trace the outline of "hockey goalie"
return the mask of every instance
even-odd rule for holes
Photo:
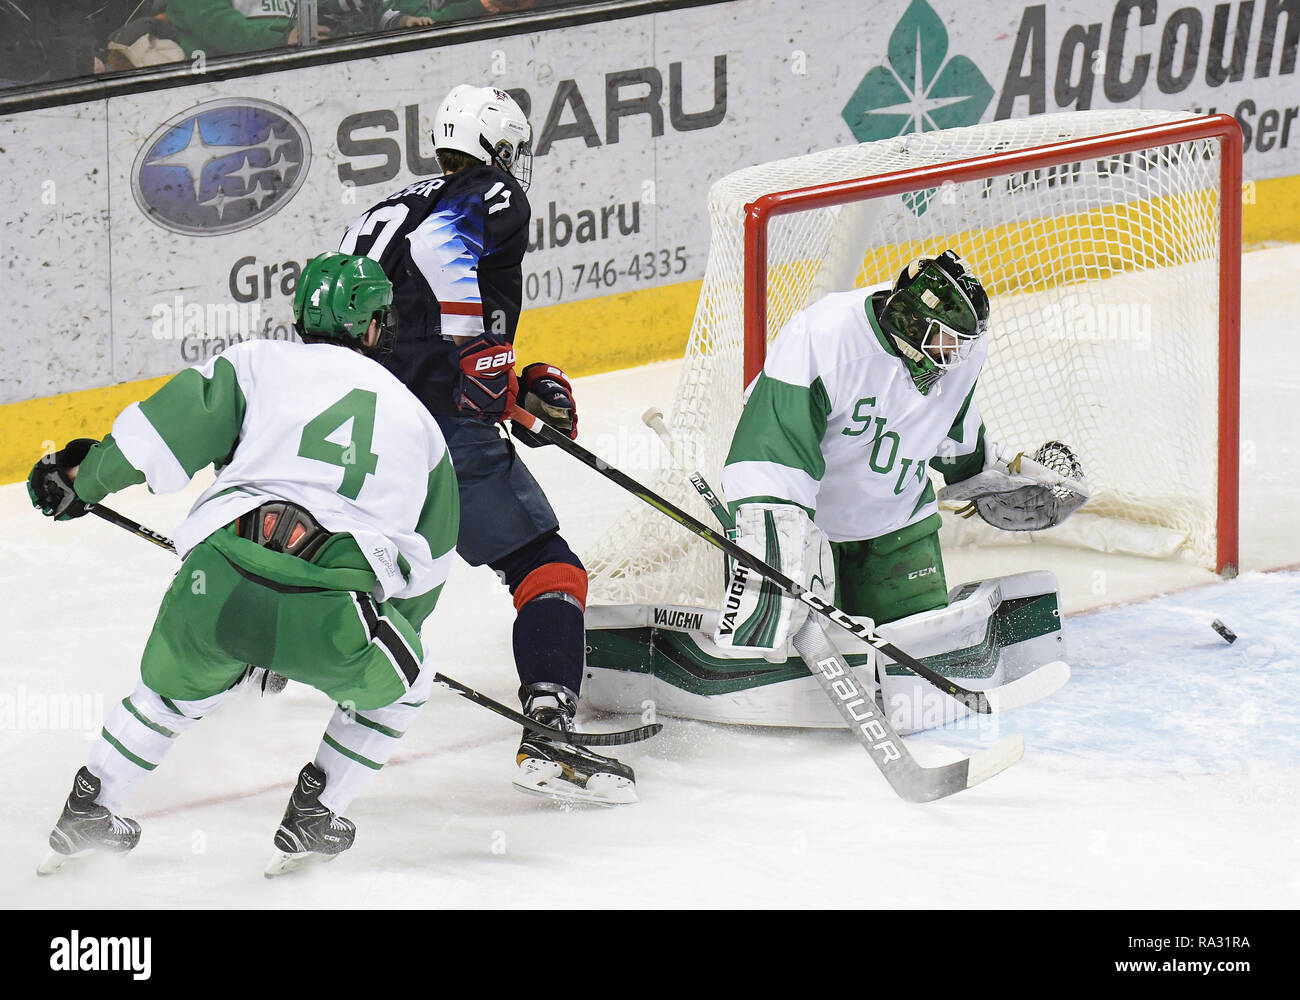
[[[912,261],[892,284],[831,294],[794,316],[774,338],[762,372],[749,387],[720,482],[738,544],[854,617],[868,621],[894,644],[971,690],[993,689],[1065,656],[1054,576],[1034,571],[948,589],[939,539],[941,500],[1006,531],[1033,531],[1060,524],[1089,496],[1079,463],[1067,445],[1048,441],[1031,458],[988,440],[973,395],[987,352],[988,296],[969,265],[952,250]],[[623,711],[634,689],[664,714],[751,724],[812,726],[841,724],[791,646],[809,611],[755,571],[731,564],[718,609],[649,608],[648,629],[609,628],[588,620],[588,667],[596,702]],[[891,723],[902,733],[943,725],[967,714],[963,706],[853,637],[831,626],[829,637],[877,695]],[[947,484],[935,492],[931,469]],[[628,683],[635,672],[649,688]]]

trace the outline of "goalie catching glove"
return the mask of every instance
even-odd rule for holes
[[[829,542],[802,508],[787,504],[751,503],[741,505],[735,514],[736,543],[827,601],[834,599],[834,564]],[[809,608],[758,573],[733,561],[727,588],[723,598],[714,639],[719,646],[741,654],[759,656],[782,663],[790,656],[786,644],[808,616]]]
[[[966,503],[956,511],[964,517],[977,513],[990,525],[1005,531],[1035,531],[1058,525],[1086,502],[1090,496],[1079,460],[1067,445],[1056,441],[1045,442],[1030,459],[1022,451],[1009,460],[1004,459],[997,444],[986,440],[986,461],[983,471],[963,481],[944,487],[939,493],[940,502]]]

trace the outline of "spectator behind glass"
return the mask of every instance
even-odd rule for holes
[[[198,50],[210,57],[250,52],[297,44],[296,0],[24,0],[0,0],[0,88],[47,82],[96,73],[156,65],[193,56]],[[520,11],[584,5],[592,0],[318,0],[318,40],[384,31],[402,30]]]
[[[125,21],[139,0],[0,0],[0,88],[61,80],[103,72],[105,55],[103,44],[108,34]]]
[[[298,43],[296,0],[166,0],[166,14],[188,59],[199,50],[209,57],[256,51]],[[485,13],[485,5],[480,0],[319,0],[317,40],[322,41],[345,35],[429,26],[439,22]]]
[[[534,0],[341,0],[342,12],[339,16],[320,15],[331,25],[334,37],[431,26],[437,24],[466,20],[492,13],[512,12],[530,9],[534,4]],[[575,2],[574,0],[549,0],[553,3]]]
[[[268,49],[297,43],[296,0],[166,0],[166,17],[176,31],[177,39],[188,59],[201,50],[208,58]],[[322,12],[338,7],[336,0],[323,0],[319,5]],[[318,39],[327,39],[331,33],[323,23],[318,29]]]

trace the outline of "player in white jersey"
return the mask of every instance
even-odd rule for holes
[[[736,518],[737,542],[823,594],[850,614],[871,617],[878,625],[948,604],[938,533],[941,515],[928,471],[933,468],[950,484],[974,480],[992,485],[969,493],[986,519],[1010,530],[1035,529],[1059,522],[1075,508],[1041,486],[1011,494],[1006,465],[990,441],[972,395],[987,353],[988,298],[982,285],[957,253],[951,250],[911,262],[894,284],[828,295],[791,319],[775,338],[761,373],[749,388],[721,480]],[[798,604],[757,575],[750,575],[721,616],[716,638],[721,646],[783,651]],[[1062,471],[1078,474],[1071,454]]]
[[[457,483],[442,434],[422,403],[372,357],[381,350],[392,288],[378,264],[365,258],[326,253],[307,264],[295,295],[296,328],[304,342],[248,341],[174,377],[147,400],[127,407],[103,441],[80,439],[36,464],[28,483],[34,505],[59,521],[81,516],[109,493],[143,482],[155,492],[175,492],[210,463],[219,471],[175,535],[182,566],[164,599],[142,656],[140,684],[111,713],[49,839],[52,851],[40,871],[55,872],[70,856],[97,849],[128,851],[138,843],[140,825],[119,815],[130,795],[159,763],[178,735],[216,708],[241,683],[267,670],[315,686],[338,703],[312,762],[303,767],[274,840],[277,852],[266,874],[281,874],[309,859],[334,856],[352,845],[356,827],[341,814],[388,759],[425,699],[432,682],[419,637],[420,624],[436,603],[454,554],[459,514]]]

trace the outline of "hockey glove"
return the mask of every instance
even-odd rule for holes
[[[516,352],[511,344],[496,340],[484,334],[470,340],[460,347],[459,362],[460,372],[454,395],[456,406],[462,416],[492,422],[502,421],[514,405],[518,391],[518,380],[513,368]]]
[[[827,601],[834,598],[835,579],[833,558],[828,541],[802,508],[789,504],[745,503],[736,510],[736,543]],[[788,641],[807,617],[809,609],[754,570],[733,562],[729,583],[721,605],[714,641],[724,649],[781,662],[789,658]]]
[[[520,376],[519,405],[573,439],[577,437],[577,413],[571,385],[565,373],[557,367],[543,363],[532,363],[525,367]],[[548,443],[535,433],[515,423],[512,427],[513,435],[530,447],[539,447]]]
[[[33,468],[28,478],[27,487],[32,504],[45,515],[61,521],[80,517],[87,513],[88,505],[77,496],[69,471],[80,465],[93,446],[100,442],[92,439],[74,439],[59,451],[43,456]]]
[[[1080,464],[1072,449],[1060,442],[1046,441],[1030,459],[1022,451],[1009,459],[1005,458],[999,445],[986,439],[986,463],[983,471],[968,479],[945,487],[939,491],[939,501],[950,505],[966,503],[956,511],[965,518],[978,513],[984,521],[1003,531],[1037,531],[1060,524],[1089,499],[1090,493]]]

